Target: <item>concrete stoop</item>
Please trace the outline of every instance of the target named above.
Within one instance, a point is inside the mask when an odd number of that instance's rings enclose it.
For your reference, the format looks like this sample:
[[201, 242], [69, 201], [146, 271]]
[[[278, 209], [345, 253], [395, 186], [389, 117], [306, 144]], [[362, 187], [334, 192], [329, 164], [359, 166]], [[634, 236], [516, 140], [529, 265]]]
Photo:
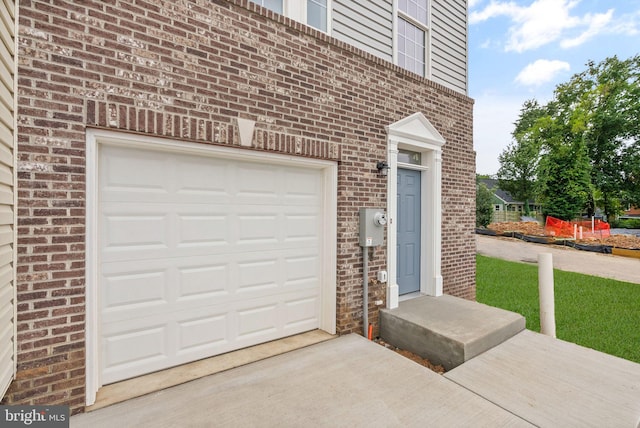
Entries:
[[407, 350], [426, 358], [434, 364], [442, 365], [446, 370], [450, 370], [478, 355], [502, 343], [525, 329], [525, 318], [519, 314], [467, 300], [447, 295], [436, 297], [424, 296], [400, 302], [399, 307], [395, 309], [380, 309], [380, 335], [383, 340], [399, 348]]

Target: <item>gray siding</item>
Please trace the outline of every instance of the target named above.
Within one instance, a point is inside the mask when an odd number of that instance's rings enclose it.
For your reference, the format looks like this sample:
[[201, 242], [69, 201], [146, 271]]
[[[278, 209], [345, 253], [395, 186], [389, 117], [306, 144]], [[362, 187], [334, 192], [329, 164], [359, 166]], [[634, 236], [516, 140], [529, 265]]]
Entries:
[[468, 68], [467, 11], [467, 0], [432, 0], [431, 50], [431, 76], [432, 80], [459, 92], [467, 94]]
[[391, 0], [362, 0], [358, 1], [350, 0], [334, 0], [332, 14], [332, 36], [338, 39], [388, 61], [393, 61], [393, 13]]
[[13, 246], [14, 240], [14, 131], [15, 110], [14, 106], [15, 32], [15, 0], [0, 0], [0, 399], [4, 394], [14, 376], [15, 364], [15, 354], [14, 339], [15, 317], [14, 258]]

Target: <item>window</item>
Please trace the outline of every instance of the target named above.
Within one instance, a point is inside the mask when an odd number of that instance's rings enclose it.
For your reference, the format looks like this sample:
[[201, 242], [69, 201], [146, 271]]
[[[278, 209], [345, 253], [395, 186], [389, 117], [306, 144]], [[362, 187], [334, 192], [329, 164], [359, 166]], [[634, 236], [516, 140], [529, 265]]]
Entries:
[[304, 1], [296, 0], [253, 0], [254, 2], [271, 10], [279, 14], [284, 15], [292, 19], [325, 32], [329, 33], [329, 18], [330, 0], [308, 0]]
[[420, 152], [415, 152], [407, 150], [399, 149], [398, 156], [398, 162], [415, 165], [422, 165], [422, 157]]
[[428, 0], [399, 0], [397, 14], [397, 64], [406, 69], [422, 76], [425, 76], [427, 72], [427, 57], [426, 53], [428, 44], [429, 15], [428, 10]]
[[254, 2], [271, 10], [279, 14], [283, 14], [283, 1], [285, 0], [254, 0]]
[[327, 31], [327, 0], [307, 0], [307, 25], [308, 25], [325, 32]]

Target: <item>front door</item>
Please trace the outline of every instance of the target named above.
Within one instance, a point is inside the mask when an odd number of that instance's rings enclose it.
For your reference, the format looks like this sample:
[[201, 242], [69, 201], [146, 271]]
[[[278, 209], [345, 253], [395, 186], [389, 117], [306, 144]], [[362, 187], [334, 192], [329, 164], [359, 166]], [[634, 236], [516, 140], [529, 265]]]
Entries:
[[400, 295], [407, 294], [420, 291], [421, 229], [420, 225], [421, 213], [421, 171], [398, 168], [397, 180], [398, 184], [397, 207], [398, 212], [397, 233], [397, 280]]

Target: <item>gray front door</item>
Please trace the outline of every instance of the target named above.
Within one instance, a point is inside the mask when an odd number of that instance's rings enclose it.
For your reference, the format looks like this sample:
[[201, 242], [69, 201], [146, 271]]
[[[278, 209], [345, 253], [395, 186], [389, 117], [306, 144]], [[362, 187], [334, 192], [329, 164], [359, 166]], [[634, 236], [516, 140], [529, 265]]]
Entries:
[[396, 275], [400, 295], [416, 292], [420, 290], [420, 257], [421, 230], [420, 226], [421, 214], [421, 171], [398, 168], [398, 184], [397, 207], [398, 211], [397, 234], [397, 271]]

